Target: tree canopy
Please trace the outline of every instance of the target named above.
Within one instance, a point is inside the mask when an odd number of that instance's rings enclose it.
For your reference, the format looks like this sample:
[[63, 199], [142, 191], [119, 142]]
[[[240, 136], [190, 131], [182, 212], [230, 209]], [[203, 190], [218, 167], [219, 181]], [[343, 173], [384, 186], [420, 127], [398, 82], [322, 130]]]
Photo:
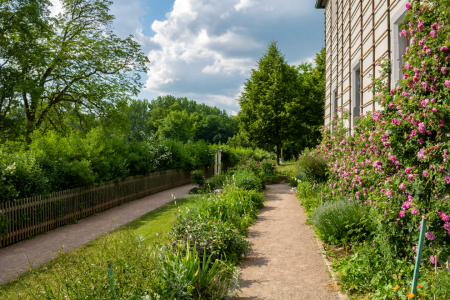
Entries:
[[61, 0], [63, 11], [54, 18], [49, 18], [48, 1], [14, 0], [1, 2], [2, 8], [0, 16], [2, 25], [5, 29], [0, 36], [1, 49], [0, 54], [0, 75], [2, 80], [0, 104], [1, 126], [8, 124], [5, 120], [12, 120], [26, 122], [26, 135], [29, 143], [34, 130], [49, 128], [61, 129], [64, 125], [67, 114], [77, 117], [82, 123], [87, 115], [96, 120], [104, 122], [110, 127], [122, 127], [128, 100], [133, 95], [137, 95], [141, 86], [139, 72], [147, 72], [148, 58], [141, 52], [140, 45], [129, 36], [123, 40], [114, 35], [111, 28], [114, 17], [108, 13], [112, 2], [107, 0]]

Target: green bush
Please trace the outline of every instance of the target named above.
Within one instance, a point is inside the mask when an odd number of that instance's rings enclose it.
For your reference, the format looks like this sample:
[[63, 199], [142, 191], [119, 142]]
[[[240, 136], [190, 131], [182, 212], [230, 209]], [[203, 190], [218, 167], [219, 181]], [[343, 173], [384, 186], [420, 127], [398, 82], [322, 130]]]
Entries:
[[301, 173], [297, 176], [305, 178], [303, 180], [309, 181], [315, 183], [319, 183], [327, 181], [327, 165], [324, 159], [320, 157], [315, 156], [311, 155], [300, 155], [298, 159], [299, 173]]
[[175, 246], [180, 242], [192, 249], [196, 248], [200, 256], [206, 255], [207, 257], [211, 256], [213, 262], [217, 259], [235, 264], [241, 260], [242, 256], [246, 254], [249, 248], [249, 243], [240, 235], [238, 231], [232, 223], [219, 220], [212, 220], [204, 219], [196, 215], [196, 211], [191, 211], [189, 214], [180, 216], [177, 219], [171, 233]]
[[2, 181], [0, 185], [0, 202], [9, 201], [36, 195], [47, 194], [50, 190], [50, 184], [48, 179], [38, 162], [35, 155], [21, 151], [11, 151], [7, 148], [0, 147], [0, 181]]
[[191, 176], [191, 183], [199, 186], [199, 188], [201, 188], [203, 187], [205, 183], [205, 179], [204, 172], [201, 170], [193, 170]]
[[234, 171], [233, 175], [228, 177], [228, 184], [234, 184], [239, 187], [241, 187], [246, 190], [255, 190], [261, 192], [263, 189], [263, 184], [261, 179], [254, 173], [250, 171], [246, 170], [240, 170], [235, 172]]
[[350, 228], [357, 225], [361, 221], [363, 209], [358, 205], [345, 200], [343, 201], [334, 201], [326, 202], [314, 210], [311, 221], [317, 230], [321, 238], [325, 241], [331, 243], [338, 243], [342, 241], [347, 241], [350, 237]]
[[209, 184], [213, 189], [222, 188], [223, 188], [224, 185], [227, 178], [228, 177], [224, 174], [217, 174], [219, 175], [215, 175], [209, 179]]

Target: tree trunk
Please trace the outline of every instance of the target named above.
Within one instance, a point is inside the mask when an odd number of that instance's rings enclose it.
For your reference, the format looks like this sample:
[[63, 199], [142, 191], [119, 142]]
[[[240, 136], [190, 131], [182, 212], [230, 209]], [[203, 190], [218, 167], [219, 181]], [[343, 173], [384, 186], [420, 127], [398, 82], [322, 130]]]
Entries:
[[280, 165], [279, 160], [280, 162], [280, 144], [278, 141], [276, 149], [277, 159], [277, 165]]

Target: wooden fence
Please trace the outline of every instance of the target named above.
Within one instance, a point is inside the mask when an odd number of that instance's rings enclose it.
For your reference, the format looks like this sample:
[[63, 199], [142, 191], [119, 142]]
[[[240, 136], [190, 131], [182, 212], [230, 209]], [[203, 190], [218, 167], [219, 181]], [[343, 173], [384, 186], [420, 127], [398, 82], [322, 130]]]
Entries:
[[[3, 247], [58, 227], [66, 225], [75, 221], [121, 204], [127, 202], [168, 189], [189, 183], [191, 177], [189, 171], [170, 170], [162, 172], [157, 172], [144, 176], [140, 175], [128, 177], [121, 181], [111, 181], [95, 186], [77, 188], [53, 193], [43, 196], [35, 196], [17, 201], [0, 203], [0, 245]], [[213, 175], [213, 166], [204, 168], [206, 178]]]

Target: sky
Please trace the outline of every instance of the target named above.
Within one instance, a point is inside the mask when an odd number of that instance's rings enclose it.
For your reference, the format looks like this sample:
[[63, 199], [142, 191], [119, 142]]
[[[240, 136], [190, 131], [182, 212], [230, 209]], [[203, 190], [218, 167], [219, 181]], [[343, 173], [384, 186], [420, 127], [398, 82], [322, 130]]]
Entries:
[[[315, 0], [114, 0], [110, 8], [115, 18], [113, 25], [115, 34], [122, 38], [132, 35], [141, 46], [143, 51], [150, 59], [148, 74], [141, 74], [143, 87], [138, 98], [152, 100], [159, 96], [169, 95], [183, 97], [223, 109], [234, 116], [240, 109], [237, 100], [245, 82], [272, 40], [277, 41], [278, 47], [289, 64], [296, 65], [302, 62], [312, 62], [316, 54], [324, 44], [324, 11], [315, 9]], [[51, 0], [54, 6], [50, 8], [53, 15], [61, 11], [59, 0]]]

